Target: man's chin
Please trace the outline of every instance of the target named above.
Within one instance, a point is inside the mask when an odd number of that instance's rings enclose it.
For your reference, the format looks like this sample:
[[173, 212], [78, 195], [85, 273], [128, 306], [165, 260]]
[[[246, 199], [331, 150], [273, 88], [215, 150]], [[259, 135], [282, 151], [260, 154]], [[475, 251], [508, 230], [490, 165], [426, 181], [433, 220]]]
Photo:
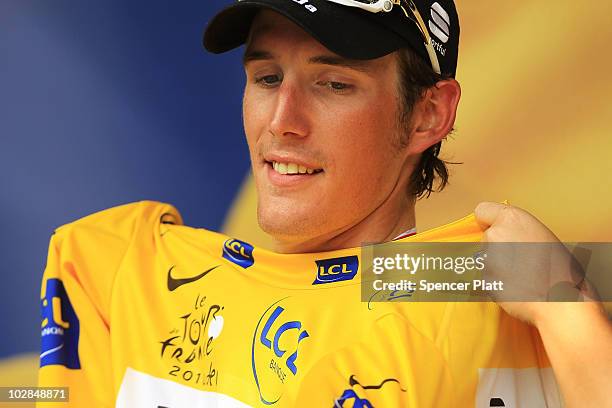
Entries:
[[322, 223], [316, 221], [316, 217], [313, 217], [312, 214], [304, 214], [294, 211], [266, 211], [258, 210], [258, 222], [261, 229], [277, 241], [288, 241], [305, 240], [313, 236], [318, 235], [317, 226]]

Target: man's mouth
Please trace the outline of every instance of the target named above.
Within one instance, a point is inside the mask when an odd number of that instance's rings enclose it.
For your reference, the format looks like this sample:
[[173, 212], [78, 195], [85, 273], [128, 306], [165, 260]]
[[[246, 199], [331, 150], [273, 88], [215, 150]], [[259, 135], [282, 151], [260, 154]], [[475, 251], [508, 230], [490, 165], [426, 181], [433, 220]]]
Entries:
[[276, 172], [283, 175], [293, 175], [306, 174], [310, 175], [319, 173], [323, 171], [323, 169], [311, 168], [295, 163], [289, 162], [281, 162], [271, 161], [273, 162], [266, 162], [271, 165]]

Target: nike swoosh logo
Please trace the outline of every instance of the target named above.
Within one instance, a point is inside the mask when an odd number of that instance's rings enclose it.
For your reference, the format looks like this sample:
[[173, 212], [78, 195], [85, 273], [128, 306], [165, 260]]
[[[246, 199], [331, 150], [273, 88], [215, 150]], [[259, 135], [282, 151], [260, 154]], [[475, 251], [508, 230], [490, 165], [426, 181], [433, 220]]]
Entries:
[[181, 278], [177, 279], [173, 278], [171, 273], [175, 266], [172, 266], [168, 272], [167, 282], [167, 286], [169, 291], [173, 291], [183, 285], [199, 280], [213, 270], [221, 265], [217, 265], [205, 271], [198, 275], [192, 277], [186, 278]]
[[60, 345], [56, 347], [46, 351], [40, 354], [40, 357], [41, 359], [48, 355], [57, 351], [64, 347], [64, 343], [61, 343]]

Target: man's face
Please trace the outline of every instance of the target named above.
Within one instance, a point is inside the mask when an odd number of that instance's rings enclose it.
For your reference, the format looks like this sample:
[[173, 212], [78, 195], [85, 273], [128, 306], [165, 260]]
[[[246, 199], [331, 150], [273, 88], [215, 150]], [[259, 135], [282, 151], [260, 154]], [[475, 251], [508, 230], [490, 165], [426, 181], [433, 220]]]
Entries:
[[333, 237], [357, 226], [384, 205], [401, 190], [403, 196], [407, 186], [405, 171], [406, 151], [400, 147], [400, 132], [405, 132], [399, 122], [399, 82], [396, 56], [392, 54], [375, 60], [363, 61], [346, 60], [331, 52], [296, 25], [279, 14], [267, 10], [259, 13], [253, 24], [245, 55], [246, 86], [243, 103], [244, 124], [258, 195], [258, 217], [261, 228], [278, 240], [289, 242], [305, 242]]

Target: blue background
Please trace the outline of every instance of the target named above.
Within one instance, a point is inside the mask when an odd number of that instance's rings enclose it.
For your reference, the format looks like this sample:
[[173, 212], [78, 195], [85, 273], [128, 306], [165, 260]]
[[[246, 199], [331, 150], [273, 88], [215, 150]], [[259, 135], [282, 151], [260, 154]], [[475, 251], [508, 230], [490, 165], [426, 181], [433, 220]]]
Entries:
[[0, 357], [24, 351], [38, 351], [40, 340], [40, 280], [45, 264], [49, 238], [54, 228], [90, 213], [123, 203], [146, 199], [170, 202], [179, 208], [187, 224], [210, 229], [218, 229], [249, 167], [248, 152], [243, 139], [241, 100], [244, 77], [240, 60], [242, 49], [218, 56], [204, 52], [200, 42], [203, 29], [216, 10], [231, 1], [48, 1], [5, 0], [0, 3], [0, 207], [3, 232], [0, 236], [2, 272]]

